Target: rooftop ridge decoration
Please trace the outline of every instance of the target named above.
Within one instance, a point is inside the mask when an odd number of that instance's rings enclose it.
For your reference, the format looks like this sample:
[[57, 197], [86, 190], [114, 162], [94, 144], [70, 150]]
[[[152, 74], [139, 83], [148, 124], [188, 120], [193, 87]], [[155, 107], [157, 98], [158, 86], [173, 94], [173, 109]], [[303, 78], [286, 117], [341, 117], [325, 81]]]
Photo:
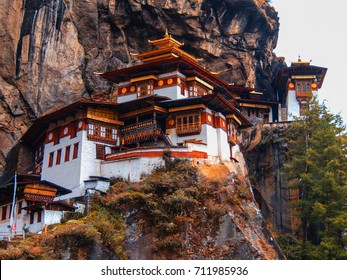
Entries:
[[295, 66], [306, 65], [310, 65], [311, 61], [312, 60], [308, 61], [304, 61], [302, 60], [300, 54], [297, 61], [293, 61], [291, 64], [291, 66]]
[[169, 34], [167, 28], [164, 37], [160, 39], [154, 40], [148, 40], [148, 42], [152, 44], [155, 48], [155, 50], [150, 51], [139, 54], [133, 54], [136, 58], [140, 59], [143, 63], [157, 61], [159, 61], [163, 59], [172, 58], [184, 57], [196, 63], [200, 60], [184, 51], [180, 48], [185, 44], [176, 40]]

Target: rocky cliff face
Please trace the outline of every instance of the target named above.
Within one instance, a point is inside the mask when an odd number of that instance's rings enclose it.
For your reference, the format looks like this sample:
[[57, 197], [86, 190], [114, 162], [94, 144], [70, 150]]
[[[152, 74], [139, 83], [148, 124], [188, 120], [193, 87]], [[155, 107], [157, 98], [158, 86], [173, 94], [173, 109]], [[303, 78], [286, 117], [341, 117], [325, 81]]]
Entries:
[[185, 50], [196, 56], [204, 59], [201, 63], [210, 71], [220, 71], [220, 76], [231, 83], [253, 86], [264, 92], [266, 97], [271, 99], [272, 95], [271, 82], [272, 72], [278, 64], [272, 51], [276, 45], [279, 25], [276, 11], [264, 0], [190, 0], [186, 1], [176, 0], [161, 1], [143, 0], [92, 0], [84, 1], [62, 0], [2, 0], [0, 4], [0, 137], [0, 174], [3, 170], [9, 151], [30, 124], [32, 119], [82, 97], [102, 93], [108, 93], [115, 87], [93, 73], [102, 72], [132, 65], [138, 63], [130, 54], [140, 52], [149, 48], [147, 40], [162, 37], [166, 29], [177, 39], [185, 43]]
[[284, 232], [291, 232], [295, 226], [295, 222], [294, 217], [291, 212], [291, 205], [289, 187], [284, 172], [284, 164], [286, 161], [287, 141], [284, 135], [288, 124], [272, 124], [271, 126], [267, 126], [262, 129], [261, 140], [258, 145], [254, 148], [245, 152], [244, 154], [248, 169], [250, 179], [255, 197], [261, 210], [263, 215], [270, 223], [274, 225], [275, 229]]

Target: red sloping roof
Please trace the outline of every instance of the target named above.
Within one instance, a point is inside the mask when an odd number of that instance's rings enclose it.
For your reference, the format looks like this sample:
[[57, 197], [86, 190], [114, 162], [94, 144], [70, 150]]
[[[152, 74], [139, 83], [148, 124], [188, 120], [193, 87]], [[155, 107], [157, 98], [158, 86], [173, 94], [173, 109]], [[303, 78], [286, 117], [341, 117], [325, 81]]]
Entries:
[[21, 139], [23, 141], [29, 143], [34, 143], [35, 140], [41, 136], [43, 132], [48, 128], [49, 123], [56, 121], [81, 110], [83, 106], [88, 105], [96, 105], [116, 107], [118, 105], [114, 102], [100, 101], [96, 101], [84, 99], [81, 99], [77, 101], [50, 113], [48, 113], [36, 119], [32, 125], [28, 129], [24, 134]]
[[[132, 78], [143, 75], [146, 73], [159, 74], [165, 72], [170, 66], [176, 69], [180, 69], [183, 74], [187, 73], [188, 74], [190, 73], [198, 76], [215, 87], [223, 90], [227, 92], [232, 91], [250, 91], [254, 89], [251, 88], [239, 86], [228, 84], [228, 83], [212, 73], [201, 66], [184, 57], [178, 57], [176, 58], [170, 58], [159, 61], [145, 63], [126, 68], [119, 69], [101, 74], [100, 76], [113, 82], [118, 83], [129, 80]], [[154, 71], [158, 71], [157, 73]]]
[[[57, 195], [55, 196], [59, 196], [67, 194], [72, 192], [72, 191], [61, 186], [45, 180], [40, 180], [40, 175], [28, 174], [30, 175], [17, 175], [17, 185], [20, 186], [24, 186], [28, 184], [40, 183], [56, 189], [57, 191]], [[10, 191], [13, 189], [14, 185], [14, 180], [11, 180], [9, 183], [1, 185], [0, 188], [3, 193], [5, 190]]]

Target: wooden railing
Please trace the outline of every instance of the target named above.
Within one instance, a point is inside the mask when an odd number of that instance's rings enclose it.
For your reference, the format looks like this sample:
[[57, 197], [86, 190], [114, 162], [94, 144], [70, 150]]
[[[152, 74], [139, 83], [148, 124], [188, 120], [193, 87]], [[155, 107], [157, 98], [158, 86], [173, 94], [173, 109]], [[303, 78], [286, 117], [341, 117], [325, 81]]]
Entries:
[[308, 98], [312, 95], [312, 91], [308, 90], [303, 90], [299, 91], [296, 91], [296, 97], [299, 98]]
[[154, 139], [161, 135], [161, 128], [155, 124], [153, 120], [149, 120], [149, 121], [140, 122], [140, 123], [127, 126], [122, 128], [120, 132], [121, 136], [121, 143], [124, 145], [132, 144]]
[[186, 124], [178, 124], [176, 127], [176, 131], [179, 136], [195, 134], [199, 134], [201, 131], [201, 123], [188, 123]]
[[100, 142], [108, 144], [115, 145], [117, 141], [118, 140], [110, 138], [102, 137], [99, 135], [88, 135], [88, 140], [98, 142]]

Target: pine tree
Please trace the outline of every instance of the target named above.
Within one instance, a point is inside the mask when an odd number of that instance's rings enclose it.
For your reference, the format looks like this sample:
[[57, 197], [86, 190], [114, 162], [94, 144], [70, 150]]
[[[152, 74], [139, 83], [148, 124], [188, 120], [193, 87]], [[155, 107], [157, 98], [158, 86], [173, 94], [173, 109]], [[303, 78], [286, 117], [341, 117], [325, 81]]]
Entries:
[[285, 166], [290, 188], [298, 189], [300, 194], [300, 200], [293, 204], [293, 211], [298, 214], [301, 221], [301, 228], [299, 236], [301, 243], [301, 259], [347, 259], [347, 142], [346, 129], [340, 116], [330, 113], [325, 105], [319, 105], [317, 101], [314, 99], [309, 102], [305, 116], [293, 122], [290, 126], [287, 133], [288, 141], [288, 162]]

